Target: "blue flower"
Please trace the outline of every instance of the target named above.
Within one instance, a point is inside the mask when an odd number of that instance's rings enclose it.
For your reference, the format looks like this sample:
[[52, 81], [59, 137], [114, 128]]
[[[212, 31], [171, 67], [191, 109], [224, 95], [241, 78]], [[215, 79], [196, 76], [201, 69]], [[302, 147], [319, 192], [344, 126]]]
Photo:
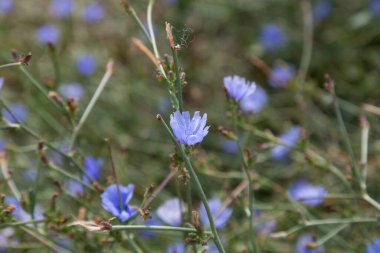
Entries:
[[208, 133], [209, 126], [206, 127], [207, 116], [206, 112], [201, 118], [199, 111], [196, 111], [192, 119], [190, 120], [190, 112], [182, 112], [177, 111], [170, 115], [170, 124], [174, 134], [181, 143], [188, 145], [193, 145], [202, 141], [203, 139]]
[[[232, 214], [232, 209], [230, 208], [225, 208], [221, 211], [219, 211], [223, 208], [223, 204], [220, 199], [216, 198], [213, 198], [208, 200], [208, 202], [212, 216], [214, 217], [214, 220], [216, 228], [221, 228], [225, 227]], [[208, 226], [210, 225], [206, 210], [203, 204], [201, 204], [200, 209], [200, 216], [202, 223]]]
[[[133, 198], [134, 185], [130, 184], [127, 186], [118, 185], [114, 184], [106, 188], [106, 190], [101, 194], [102, 204], [103, 208], [119, 219], [124, 222], [133, 216], [137, 214], [138, 210], [132, 207], [133, 206], [128, 205], [129, 201]], [[120, 191], [121, 198], [122, 200], [120, 201], [118, 192]], [[123, 206], [120, 206], [121, 202]]]
[[91, 23], [95, 23], [100, 21], [103, 19], [105, 12], [103, 5], [102, 5], [99, 3], [93, 3], [86, 6], [83, 13], [83, 18], [86, 22]]
[[2, 89], [4, 82], [4, 78], [0, 77], [0, 91]]
[[181, 241], [180, 243], [176, 243], [169, 245], [169, 247], [167, 249], [166, 253], [185, 253], [185, 246]]
[[319, 0], [318, 2], [314, 4], [312, 10], [315, 22], [320, 22], [327, 18], [330, 14], [332, 9], [332, 5], [330, 1], [326, 0]]
[[324, 250], [323, 246], [317, 247], [318, 248], [313, 248], [312, 249], [311, 244], [316, 242], [316, 238], [313, 235], [309, 234], [304, 234], [298, 238], [296, 246], [296, 253], [320, 253], [324, 252]]
[[289, 81], [293, 78], [296, 73], [295, 69], [293, 66], [283, 65], [276, 65], [272, 70], [270, 75], [269, 78], [269, 83], [272, 87], [277, 88], [283, 87], [287, 86]]
[[96, 69], [96, 61], [94, 57], [90, 54], [82, 54], [77, 58], [76, 63], [77, 68], [80, 73], [87, 76], [93, 74]]
[[227, 153], [233, 154], [237, 152], [238, 150], [238, 145], [236, 141], [234, 140], [229, 140], [231, 139], [224, 141], [224, 143], [222, 145], [222, 149]]
[[52, 0], [49, 8], [51, 13], [55, 16], [61, 18], [67, 17], [71, 15], [73, 8], [73, 1], [71, 0]]
[[367, 244], [366, 248], [366, 252], [369, 253], [379, 253], [380, 251], [380, 237], [378, 237], [374, 239], [372, 243]]
[[[155, 231], [144, 230], [140, 232], [139, 235], [147, 239], [152, 239], [156, 237], [158, 233], [159, 232]], [[156, 226], [161, 225], [161, 223], [159, 219], [154, 215], [152, 215], [154, 216], [142, 223], [145, 225], [150, 226]]]
[[93, 181], [97, 181], [100, 177], [101, 169], [104, 163], [104, 162], [103, 158], [100, 157], [96, 158], [92, 156], [87, 156], [85, 159], [84, 163], [84, 167], [87, 174], [90, 178], [88, 178], [85, 174], [83, 177], [83, 181], [89, 184]]
[[24, 179], [30, 182], [34, 182], [36, 180], [37, 176], [37, 170], [34, 168], [29, 168], [23, 171], [23, 175]]
[[272, 157], [276, 159], [281, 159], [285, 158], [292, 149], [296, 144], [300, 136], [301, 132], [301, 127], [296, 125], [297, 126], [293, 126], [280, 136], [281, 144], [277, 144], [272, 150]]
[[0, 15], [3, 14], [7, 14], [11, 12], [13, 10], [14, 6], [14, 1], [12, 0], [1, 0], [0, 3]]
[[4, 152], [6, 147], [6, 144], [4, 140], [0, 139], [0, 152]]
[[167, 200], [159, 207], [158, 208], [156, 212], [157, 215], [160, 219], [161, 220], [167, 224], [174, 226], [178, 226], [181, 225], [182, 221], [182, 202], [177, 198], [173, 198], [168, 200]]
[[4, 108], [2, 110], [2, 115], [4, 119], [13, 124], [19, 123], [23, 123], [26, 119], [28, 114], [28, 110], [27, 109], [24, 105], [17, 103], [13, 103], [8, 105], [11, 112], [10, 114], [9, 111]]
[[[8, 205], [14, 205], [16, 208], [12, 213], [13, 216], [17, 219], [21, 221], [28, 221], [32, 220], [32, 216], [24, 210], [20, 203], [16, 198], [12, 197], [6, 197], [4, 202]], [[43, 211], [41, 207], [37, 204], [34, 207], [33, 215], [33, 219], [37, 220], [44, 219]]]
[[250, 113], [248, 112], [256, 113], [260, 112], [264, 106], [265, 106], [268, 101], [268, 96], [266, 92], [261, 86], [257, 85], [256, 86], [256, 91], [247, 96], [246, 96], [240, 101], [240, 105], [241, 109], [244, 113]]
[[370, 7], [373, 12], [376, 16], [380, 16], [380, 0], [372, 0], [370, 3]]
[[75, 180], [68, 180], [66, 181], [67, 189], [68, 193], [73, 196], [78, 196], [83, 195], [84, 189], [82, 184]]
[[14, 247], [19, 244], [19, 241], [16, 239], [11, 237], [15, 234], [15, 229], [12, 227], [8, 227], [1, 230], [0, 231], [0, 253], [4, 253], [8, 252], [7, 248]]
[[229, 96], [233, 98], [235, 101], [239, 101], [245, 97], [255, 92], [256, 88], [256, 84], [253, 82], [251, 83], [244, 78], [239, 76], [234, 75], [236, 76], [228, 76], [224, 77], [224, 86], [227, 91]]
[[84, 89], [82, 85], [78, 83], [68, 83], [61, 85], [58, 90], [61, 96], [62, 96], [67, 99], [69, 98], [73, 99], [78, 100], [82, 97], [84, 93]]
[[37, 38], [40, 43], [48, 44], [49, 43], [56, 44], [60, 36], [60, 32], [57, 26], [51, 24], [47, 24], [47, 25], [42, 26], [37, 29]]
[[327, 192], [324, 187], [319, 185], [317, 186], [311, 185], [308, 181], [304, 180], [298, 180], [292, 184], [288, 190], [288, 193], [289, 197], [297, 201], [299, 201], [306, 205], [311, 206], [315, 206], [321, 204], [328, 193]]
[[260, 39], [261, 43], [266, 50], [269, 51], [274, 52], [281, 48], [285, 46], [287, 42], [287, 37], [285, 33], [283, 31], [281, 27], [276, 24], [272, 23], [268, 23], [268, 24], [263, 25], [261, 29]]

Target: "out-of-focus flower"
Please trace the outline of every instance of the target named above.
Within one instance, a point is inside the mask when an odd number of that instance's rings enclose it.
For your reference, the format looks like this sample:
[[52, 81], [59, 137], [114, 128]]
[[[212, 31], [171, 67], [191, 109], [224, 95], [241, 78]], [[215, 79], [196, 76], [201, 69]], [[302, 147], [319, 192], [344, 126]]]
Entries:
[[369, 253], [379, 253], [380, 251], [380, 237], [378, 237], [374, 239], [372, 243], [368, 243], [366, 246], [366, 252]]
[[245, 78], [238, 76], [234, 75], [236, 76], [228, 76], [224, 77], [224, 86], [228, 93], [228, 95], [236, 101], [238, 101], [238, 102], [246, 96], [248, 96], [253, 93], [254, 93], [256, 89], [256, 85], [254, 82], [250, 82], [245, 79]]
[[[15, 206], [16, 208], [12, 213], [13, 216], [17, 219], [21, 221], [28, 221], [32, 220], [32, 216], [24, 210], [20, 203], [16, 198], [12, 197], [6, 197], [5, 200], [5, 204], [9, 205], [11, 204]], [[33, 215], [33, 219], [37, 220], [44, 219], [43, 211], [41, 207], [37, 204], [34, 207]]]
[[240, 105], [241, 109], [244, 113], [250, 113], [248, 112], [256, 113], [260, 112], [264, 106], [265, 106], [268, 101], [268, 96], [266, 92], [261, 86], [257, 85], [256, 84], [256, 88], [255, 92], [251, 93], [250, 95], [246, 96], [240, 101]]
[[185, 253], [185, 245], [182, 243], [176, 243], [169, 245], [169, 247], [167, 249], [166, 253]]
[[58, 91], [60, 94], [62, 96], [67, 99], [69, 98], [73, 99], [78, 100], [82, 97], [84, 93], [84, 89], [82, 85], [78, 83], [67, 83], [62, 85], [61, 85], [58, 90]]
[[320, 0], [314, 4], [312, 9], [313, 15], [315, 22], [320, 22], [327, 18], [330, 14], [332, 9], [332, 3], [328, 0]]
[[380, 16], [380, 0], [372, 0], [370, 3], [370, 8], [372, 11], [376, 16]]
[[[102, 204], [103, 208], [119, 219], [124, 222], [139, 212], [134, 208], [132, 206], [128, 205], [129, 201], [133, 198], [134, 185], [130, 184], [127, 186], [118, 185], [114, 184], [106, 188], [106, 190], [101, 194]], [[119, 191], [120, 193], [121, 201], [119, 198]]]
[[[220, 199], [216, 198], [211, 198], [213, 199], [208, 200], [208, 202], [212, 216], [214, 217], [214, 220], [216, 228], [221, 228], [225, 227], [232, 214], [232, 209], [230, 208], [226, 208], [221, 211], [220, 211], [222, 207], [223, 204]], [[206, 210], [203, 204], [201, 204], [200, 209], [200, 216], [202, 223], [208, 226], [210, 225]]]
[[52, 15], [61, 18], [67, 17], [71, 15], [73, 8], [73, 1], [71, 0], [52, 0], [49, 8]]
[[272, 87], [277, 88], [279, 88], [287, 86], [289, 82], [294, 76], [296, 72], [293, 66], [287, 65], [276, 65], [272, 70], [270, 75], [269, 78], [269, 83]]
[[100, 177], [101, 169], [104, 163], [104, 159], [100, 157], [96, 158], [92, 156], [87, 156], [85, 159], [84, 163], [84, 167], [87, 174], [90, 178], [88, 178], [85, 174], [83, 177], [83, 181], [90, 184], [93, 181], [95, 181], [99, 179]]
[[4, 78], [2, 77], [0, 77], [0, 91], [2, 89], [4, 82]]
[[0, 15], [3, 14], [7, 14], [11, 12], [13, 10], [14, 6], [14, 1], [12, 0], [0, 0]]
[[82, 54], [77, 58], [76, 63], [77, 68], [80, 73], [87, 76], [93, 74], [96, 69], [96, 61], [94, 57], [90, 54]]
[[298, 238], [296, 246], [296, 253], [320, 253], [324, 252], [324, 248], [322, 246], [314, 248], [313, 245], [316, 241], [316, 239], [313, 235], [309, 234], [305, 234], [303, 235], [302, 235]]
[[264, 25], [263, 25], [261, 29], [260, 39], [261, 43], [266, 50], [272, 52], [274, 52], [281, 48], [285, 46], [287, 42], [287, 37], [286, 35], [280, 26], [274, 23], [269, 23]]
[[103, 5], [99, 3], [91, 3], [85, 7], [83, 14], [83, 19], [88, 23], [94, 23], [98, 22], [102, 20], [105, 14], [105, 11]]
[[82, 184], [77, 181], [73, 180], [68, 180], [66, 181], [67, 189], [68, 193], [73, 196], [78, 196], [83, 195], [84, 189]]
[[29, 168], [23, 171], [23, 175], [24, 179], [30, 182], [34, 182], [37, 176], [37, 170], [34, 168]]
[[224, 141], [222, 145], [222, 149], [227, 153], [233, 154], [237, 152], [238, 150], [238, 145], [236, 141], [234, 140], [229, 140], [231, 139]]
[[182, 221], [182, 202], [177, 198], [173, 198], [168, 200], [167, 200], [157, 209], [156, 213], [160, 220], [161, 220], [167, 224], [174, 226], [178, 226], [181, 225]]
[[[157, 235], [157, 231], [142, 230], [139, 234], [140, 235], [143, 237], [147, 239], [152, 239], [156, 237]], [[154, 215], [152, 215], [154, 216], [142, 223], [145, 225], [152, 226], [156, 226], [161, 225], [161, 223], [159, 219]]]
[[297, 180], [297, 181], [293, 183], [290, 187], [288, 191], [289, 196], [293, 199], [301, 202], [306, 205], [311, 206], [315, 206], [321, 204], [328, 193], [323, 186], [317, 185], [319, 186], [315, 186], [310, 184], [305, 180]]
[[5, 141], [2, 139], [0, 139], [0, 152], [4, 152], [5, 151], [6, 145]]
[[257, 210], [254, 210], [254, 215], [253, 219], [254, 219], [256, 224], [256, 228], [257, 232], [261, 235], [267, 235], [272, 232], [273, 232], [276, 227], [277, 223], [275, 219], [266, 217], [263, 211], [259, 209], [255, 209]]
[[2, 115], [4, 119], [13, 124], [15, 124], [19, 122], [22, 123], [26, 120], [28, 113], [28, 112], [27, 108], [23, 105], [19, 103], [13, 103], [8, 106], [11, 112], [11, 113], [7, 110], [4, 107], [2, 110]]
[[299, 126], [293, 126], [290, 128], [284, 133], [280, 136], [281, 144], [277, 144], [272, 150], [272, 157], [276, 159], [280, 159], [285, 158], [292, 149], [296, 144], [300, 136], [301, 132], [301, 127]]
[[57, 26], [51, 24], [47, 24], [42, 26], [37, 29], [37, 33], [36, 33], [38, 41], [41, 43], [47, 44], [49, 43], [56, 44], [60, 36], [60, 32]]
[[15, 233], [15, 232], [14, 228], [10, 227], [8, 227], [1, 230], [0, 231], [0, 253], [4, 253], [8, 252], [7, 249], [7, 248], [11, 246], [15, 246], [20, 242], [16, 239], [13, 239], [12, 237]]
[[190, 112], [182, 112], [177, 111], [170, 115], [170, 124], [174, 134], [181, 143], [188, 145], [193, 145], [202, 141], [203, 139], [208, 133], [209, 126], [206, 127], [207, 117], [206, 113], [201, 117], [199, 111], [196, 111], [192, 119], [190, 119]]

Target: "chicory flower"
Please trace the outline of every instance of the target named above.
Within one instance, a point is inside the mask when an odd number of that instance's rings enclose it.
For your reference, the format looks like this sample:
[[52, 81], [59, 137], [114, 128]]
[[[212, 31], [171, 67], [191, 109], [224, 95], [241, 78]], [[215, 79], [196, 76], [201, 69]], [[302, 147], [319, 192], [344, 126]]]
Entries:
[[315, 186], [310, 184], [305, 180], [298, 180], [289, 187], [288, 193], [291, 198], [297, 201], [299, 201], [306, 205], [311, 206], [315, 206], [321, 204], [328, 193], [323, 186], [317, 185], [319, 186]]
[[[223, 205], [223, 204], [220, 199], [216, 198], [211, 198], [213, 199], [208, 200], [208, 202], [212, 216], [214, 217], [214, 220], [216, 228], [221, 228], [225, 227], [232, 214], [232, 209], [230, 208], [225, 208], [221, 211], [220, 211]], [[206, 210], [203, 204], [201, 204], [200, 209], [200, 216], [202, 223], [208, 226], [210, 225]]]
[[281, 144], [277, 144], [272, 150], [272, 157], [276, 159], [281, 159], [286, 157], [287, 155], [292, 149], [296, 144], [301, 134], [301, 127], [299, 126], [293, 126], [280, 136]]
[[236, 76], [228, 76], [224, 77], [224, 86], [227, 91], [229, 96], [238, 102], [244, 98], [245, 96], [249, 96], [250, 94], [254, 93], [256, 89], [256, 85], [254, 82], [250, 82], [245, 79], [245, 78], [238, 76], [234, 75]]
[[298, 238], [296, 246], [296, 253], [320, 253], [324, 252], [324, 250], [323, 246], [322, 246], [315, 248], [311, 247], [311, 244], [316, 242], [316, 237], [310, 234], [304, 234]]
[[167, 200], [157, 209], [156, 213], [159, 218], [160, 219], [167, 224], [174, 226], [178, 226], [181, 225], [182, 221], [182, 203], [180, 199], [178, 198], [174, 198]]

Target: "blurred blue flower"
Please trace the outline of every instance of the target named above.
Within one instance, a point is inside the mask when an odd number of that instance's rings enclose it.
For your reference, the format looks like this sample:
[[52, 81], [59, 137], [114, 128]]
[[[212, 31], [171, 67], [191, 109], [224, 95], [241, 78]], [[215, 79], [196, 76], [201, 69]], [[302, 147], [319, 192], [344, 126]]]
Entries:
[[37, 170], [34, 168], [29, 168], [23, 171], [23, 175], [24, 179], [30, 182], [34, 182], [36, 180], [37, 176]]
[[5, 141], [1, 139], [0, 140], [0, 150], [1, 152], [5, 151], [6, 145]]
[[167, 249], [166, 253], [185, 253], [185, 246], [181, 241], [180, 243], [176, 243], [169, 245], [169, 247]]
[[104, 159], [100, 157], [96, 158], [92, 156], [87, 156], [85, 159], [84, 164], [84, 168], [87, 174], [90, 178], [88, 178], [85, 174], [83, 177], [83, 181], [89, 184], [93, 181], [97, 181], [100, 177], [101, 169], [104, 163]]
[[192, 119], [190, 120], [190, 112], [182, 112], [177, 111], [170, 115], [170, 124], [174, 134], [181, 143], [188, 145], [193, 145], [202, 141], [203, 139], [208, 133], [209, 126], [206, 127], [207, 117], [206, 112], [201, 118], [199, 111], [196, 111]]
[[69, 98], [73, 99], [78, 100], [82, 97], [84, 93], [84, 89], [82, 85], [78, 83], [67, 83], [62, 85], [61, 85], [58, 90], [60, 95], [67, 99]]
[[[133, 198], [134, 184], [130, 184], [127, 186], [123, 186], [114, 184], [108, 187], [107, 187], [105, 191], [101, 194], [102, 204], [103, 208], [119, 219], [124, 222], [133, 216], [137, 214], [138, 210], [132, 207], [133, 206], [128, 205], [129, 201]], [[122, 201], [119, 199], [119, 190], [120, 192]], [[123, 206], [120, 207], [121, 201]]]
[[314, 4], [312, 9], [313, 15], [315, 22], [320, 22], [327, 18], [330, 14], [332, 9], [332, 3], [328, 0], [320, 0]]
[[256, 88], [256, 84], [253, 82], [251, 83], [244, 78], [239, 76], [234, 75], [236, 76], [228, 76], [224, 77], [224, 86], [227, 91], [229, 96], [233, 98], [235, 101], [239, 101], [245, 97], [255, 92]]
[[257, 85], [256, 84], [256, 88], [255, 92], [251, 93], [250, 95], [246, 96], [240, 101], [240, 105], [241, 109], [244, 113], [250, 113], [248, 112], [256, 113], [260, 112], [264, 106], [265, 106], [268, 101], [268, 96], [266, 92], [261, 86]]
[[[213, 198], [208, 200], [208, 202], [212, 216], [214, 217], [214, 220], [216, 228], [221, 228], [225, 227], [232, 214], [232, 209], [230, 208], [225, 208], [221, 211], [220, 211], [223, 206], [223, 204], [220, 199], [216, 198]], [[203, 204], [201, 204], [200, 209], [200, 216], [202, 223], [208, 226], [210, 225], [206, 210]]]
[[[16, 198], [12, 197], [6, 197], [4, 202], [8, 205], [14, 205], [16, 208], [12, 213], [13, 216], [17, 219], [21, 221], [27, 221], [32, 220], [32, 219], [31, 215], [24, 210], [20, 203]], [[43, 211], [41, 207], [37, 204], [34, 207], [33, 215], [33, 219], [37, 220], [44, 219]]]
[[233, 154], [237, 152], [238, 150], [238, 145], [236, 141], [234, 140], [229, 139], [225, 141], [224, 141], [222, 145], [222, 149], [227, 153]]
[[71, 179], [66, 181], [67, 190], [69, 194], [75, 197], [75, 196], [79, 196], [83, 195], [84, 189], [82, 184], [75, 180], [71, 180]]
[[49, 43], [56, 44], [60, 36], [60, 32], [57, 26], [50, 24], [46, 24], [48, 25], [44, 25], [38, 28], [36, 33], [38, 41], [41, 43], [47, 44]]
[[315, 206], [321, 204], [328, 193], [323, 186], [318, 185], [318, 186], [311, 185], [308, 181], [304, 180], [298, 180], [292, 184], [289, 188], [288, 191], [289, 197], [297, 201], [299, 201], [306, 205], [311, 206]]
[[[159, 232], [155, 231], [144, 230], [140, 232], [139, 235], [147, 239], [152, 239], [156, 237], [158, 233]], [[154, 215], [152, 217], [144, 222], [143, 223], [144, 225], [151, 226], [156, 226], [161, 225], [161, 223], [159, 219]]]
[[50, 10], [51, 14], [57, 17], [62, 18], [70, 16], [72, 12], [73, 8], [73, 1], [71, 0], [52, 0], [50, 6]]
[[324, 250], [323, 246], [321, 246], [317, 248], [312, 248], [310, 244], [316, 242], [316, 238], [313, 235], [309, 234], [304, 234], [298, 238], [296, 246], [296, 253], [320, 253], [324, 252]]
[[277, 223], [275, 219], [271, 219], [264, 221], [258, 224], [256, 228], [259, 234], [263, 235], [267, 235], [273, 232], [275, 229], [277, 225]]
[[12, 0], [0, 0], [0, 15], [3, 14], [7, 14], [11, 12], [13, 10], [14, 6], [14, 1]]
[[284, 133], [280, 136], [281, 144], [277, 144], [272, 150], [272, 157], [276, 159], [281, 159], [285, 158], [292, 149], [296, 144], [300, 136], [301, 132], [301, 127], [296, 125], [291, 127]]
[[380, 251], [380, 237], [378, 237], [374, 239], [372, 243], [367, 244], [366, 248], [366, 252], [369, 253], [379, 253]]
[[0, 77], [0, 91], [2, 89], [4, 82], [4, 78], [2, 77]]
[[285, 65], [276, 65], [272, 70], [270, 75], [269, 78], [269, 83], [272, 87], [277, 88], [283, 87], [287, 86], [288, 82], [293, 78], [296, 73], [295, 69], [293, 66]]
[[166, 200], [162, 205], [158, 207], [156, 213], [160, 220], [161, 220], [167, 224], [174, 226], [178, 226], [181, 225], [182, 221], [182, 203], [180, 199], [178, 198], [171, 198], [173, 199]]
[[96, 69], [96, 59], [90, 54], [83, 54], [79, 56], [76, 61], [76, 66], [79, 72], [82, 74], [87, 76], [93, 74]]
[[13, 227], [8, 227], [1, 230], [0, 231], [0, 253], [4, 253], [8, 252], [7, 248], [8, 248], [11, 246], [15, 246], [20, 243], [19, 242], [17, 239], [13, 239], [12, 237], [15, 233], [15, 231]]
[[83, 18], [86, 22], [90, 23], [94, 23], [98, 22], [102, 20], [105, 14], [105, 11], [103, 5], [99, 3], [91, 3], [85, 7], [83, 14]]
[[370, 7], [373, 12], [376, 16], [380, 16], [380, 0], [372, 0], [370, 3]]
[[261, 43], [266, 50], [269, 51], [274, 52], [281, 48], [285, 46], [287, 42], [287, 37], [286, 35], [280, 26], [274, 23], [268, 23], [264, 25], [263, 25], [261, 29], [260, 39]]
[[8, 106], [11, 112], [10, 114], [9, 111], [4, 108], [2, 110], [2, 114], [3, 118], [7, 120], [9, 122], [15, 124], [19, 122], [22, 123], [26, 120], [28, 113], [28, 112], [27, 108], [23, 105], [19, 103], [12, 103], [8, 105]]

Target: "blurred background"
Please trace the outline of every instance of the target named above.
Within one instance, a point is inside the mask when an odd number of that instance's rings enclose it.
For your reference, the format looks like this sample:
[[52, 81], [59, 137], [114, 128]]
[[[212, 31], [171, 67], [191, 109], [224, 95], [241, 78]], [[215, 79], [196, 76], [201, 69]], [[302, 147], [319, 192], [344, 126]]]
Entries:
[[[259, 219], [277, 221], [271, 231], [286, 230], [297, 224], [301, 216], [288, 210], [287, 189], [296, 179], [305, 179], [316, 185], [323, 185], [329, 193], [336, 196], [344, 192], [344, 186], [340, 184], [331, 172], [307, 159], [309, 148], [348, 174], [351, 158], [344, 148], [332, 102], [332, 96], [324, 87], [324, 77], [327, 73], [334, 79], [344, 119], [355, 154], [359, 157], [361, 138], [360, 115], [365, 114], [371, 126], [369, 141], [368, 190], [373, 198], [379, 198], [377, 169], [380, 162], [377, 155], [380, 150], [379, 108], [380, 28], [380, 1], [348, 1], [212, 0], [157, 0], [154, 7], [153, 20], [158, 48], [162, 56], [171, 53], [165, 30], [165, 20], [173, 25], [175, 38], [182, 48], [178, 53], [180, 64], [186, 74], [187, 84], [183, 87], [185, 111], [207, 113], [210, 132], [201, 145], [196, 147], [193, 162], [209, 197], [218, 197], [224, 201], [243, 180], [236, 144], [218, 132], [219, 125], [232, 130], [228, 103], [223, 87], [225, 76], [239, 75], [259, 85], [262, 93], [260, 105], [243, 107], [244, 127], [237, 133], [256, 160], [254, 169], [258, 179], [255, 183], [255, 198], [262, 206]], [[75, 146], [74, 157], [81, 165], [87, 156], [102, 157], [104, 163], [98, 183], [102, 188], [112, 184], [111, 164], [104, 138], [110, 139], [120, 184], [135, 184], [135, 195], [131, 202], [137, 205], [142, 201], [145, 190], [150, 184], [158, 185], [172, 170], [170, 156], [175, 150], [166, 133], [155, 117], [159, 112], [167, 122], [172, 110], [165, 83], [157, 79], [157, 72], [153, 63], [131, 42], [134, 37], [148, 44], [146, 39], [133, 19], [126, 14], [119, 1], [53, 0], [16, 1], [0, 0], [0, 65], [14, 62], [11, 53], [14, 49], [20, 56], [31, 52], [33, 56], [26, 69], [47, 91], [56, 91], [63, 99], [74, 98], [76, 105], [76, 120], [82, 114], [104, 74], [109, 59], [114, 59], [114, 73], [80, 132]], [[30, 79], [16, 66], [0, 69], [0, 76], [5, 80], [0, 95], [28, 127], [46, 141], [65, 152], [72, 129], [68, 121], [32, 84]], [[58, 191], [57, 182], [63, 184], [66, 179], [42, 166], [37, 153], [37, 140], [19, 129], [4, 128], [0, 132], [13, 178], [25, 199], [32, 190], [38, 203], [48, 210], [54, 192]], [[52, 240], [75, 252], [132, 252], [124, 242], [109, 243], [110, 237], [88, 233], [82, 229], [50, 228], [48, 235], [56, 233], [58, 237]], [[71, 194], [66, 181], [64, 193], [58, 197], [56, 218], [61, 215], [71, 220], [80, 215], [80, 208], [88, 209], [83, 218], [89, 220], [97, 216], [107, 219], [112, 216], [101, 208], [100, 195], [84, 191], [79, 195]], [[325, 252], [365, 252], [365, 245], [378, 235], [378, 226], [365, 224], [341, 231], [338, 240], [329, 240], [324, 247]], [[367, 205], [353, 205], [353, 199], [333, 197], [325, 200], [323, 204], [308, 211], [316, 218], [337, 217], [353, 215], [373, 217], [378, 213]], [[226, 228], [221, 230], [229, 252], [243, 252], [247, 224], [242, 207], [245, 195], [241, 194], [230, 205], [234, 212]], [[302, 126], [298, 149], [277, 159], [271, 150], [276, 144], [252, 131], [256, 129], [278, 137], [293, 126]], [[137, 242], [153, 252], [166, 252], [168, 246], [183, 239], [181, 235], [161, 233], [150, 239], [137, 236]], [[263, 252], [295, 252], [298, 233], [283, 239], [275, 239], [262, 235]], [[177, 174], [152, 203], [152, 213], [167, 199], [185, 196]], [[35, 247], [39, 243], [25, 232], [16, 229], [11, 236], [21, 247], [8, 248], [8, 252], [48, 252]], [[130, 1], [129, 2], [145, 26], [148, 1]], [[57, 154], [49, 152], [63, 169], [74, 175], [81, 175], [70, 163]], [[0, 182], [0, 193], [11, 195], [3, 177]], [[313, 227], [305, 230], [321, 237], [324, 233]], [[194, 205], [201, 203], [194, 193]], [[303, 88], [300, 99], [298, 89], [300, 83]], [[3, 127], [7, 113], [3, 110]], [[40, 171], [38, 181], [35, 176]]]

